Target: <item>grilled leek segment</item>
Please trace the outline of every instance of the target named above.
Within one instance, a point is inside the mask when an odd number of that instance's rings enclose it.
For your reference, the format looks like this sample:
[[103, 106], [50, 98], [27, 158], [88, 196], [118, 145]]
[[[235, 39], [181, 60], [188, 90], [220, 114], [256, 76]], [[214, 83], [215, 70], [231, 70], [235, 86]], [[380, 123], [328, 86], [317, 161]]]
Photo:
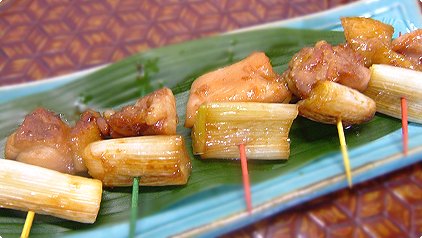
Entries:
[[408, 120], [412, 122], [422, 123], [422, 72], [403, 68], [386, 65], [372, 65], [371, 69], [371, 78], [367, 90], [363, 93], [373, 99], [376, 103], [377, 111], [384, 114], [397, 118], [401, 118], [401, 104], [400, 102], [402, 97], [406, 98], [408, 107]]
[[284, 159], [288, 159], [290, 152], [290, 145], [288, 137], [289, 131], [293, 121], [297, 117], [298, 111], [296, 105], [289, 104], [226, 102], [202, 104], [199, 109], [192, 132], [193, 146], [193, 152], [204, 159], [211, 158], [226, 159], [239, 158], [239, 144], [245, 144], [246, 148], [246, 154], [248, 159], [261, 159], [265, 160]]
[[183, 137], [174, 135], [176, 136], [147, 136], [113, 139], [95, 142], [90, 144], [85, 148], [84, 157], [84, 161], [89, 173], [92, 177], [100, 180], [107, 186], [131, 186], [133, 182], [133, 177], [140, 177], [140, 185], [147, 186], [181, 185], [186, 184], [190, 174], [191, 168], [190, 159], [186, 151], [185, 145]]
[[0, 208], [6, 208], [25, 211], [33, 211], [38, 214], [45, 214], [83, 223], [94, 223], [96, 219], [100, 206], [102, 191], [102, 184], [99, 180], [70, 175], [62, 173], [52, 170], [11, 160], [0, 159]]
[[348, 87], [329, 81], [319, 81], [314, 86], [308, 98], [298, 102], [299, 112], [300, 115], [318, 122], [330, 124], [336, 124], [337, 120], [341, 119], [344, 125], [359, 124], [368, 121], [373, 118], [376, 111], [376, 104], [372, 99], [357, 91]]

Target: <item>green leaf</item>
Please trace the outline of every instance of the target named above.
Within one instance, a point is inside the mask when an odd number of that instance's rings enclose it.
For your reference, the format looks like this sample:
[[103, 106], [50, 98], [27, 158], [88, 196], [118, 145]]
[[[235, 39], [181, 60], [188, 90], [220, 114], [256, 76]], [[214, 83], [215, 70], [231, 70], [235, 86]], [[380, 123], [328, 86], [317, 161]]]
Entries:
[[[135, 55], [53, 91], [22, 98], [0, 106], [0, 138], [6, 138], [21, 122], [26, 114], [38, 106], [42, 106], [62, 114], [70, 122], [74, 121], [82, 110], [89, 107], [99, 110], [128, 104], [149, 92], [164, 86], [170, 87], [176, 95], [178, 113], [180, 122], [177, 131], [185, 137], [192, 160], [193, 171], [187, 186], [155, 187], [140, 187], [140, 197], [139, 216], [144, 217], [175, 206], [180, 206], [193, 199], [197, 199], [211, 189], [226, 186], [230, 189], [241, 189], [241, 173], [239, 161], [201, 160], [192, 156], [190, 130], [183, 127], [188, 91], [194, 79], [204, 73], [242, 59], [254, 51], [263, 51], [269, 56], [276, 71], [281, 73], [287, 68], [287, 64], [293, 55], [303, 47], [313, 45], [319, 40], [323, 39], [333, 44], [344, 42], [343, 33], [337, 32], [284, 29], [268, 29], [263, 30], [218, 36], [152, 50]], [[254, 184], [279, 176], [338, 150], [338, 140], [335, 126], [316, 123], [299, 117], [294, 122], [290, 133], [291, 143], [291, 155], [289, 161], [251, 161], [249, 165], [251, 180]], [[117, 188], [104, 190], [100, 212], [96, 224], [89, 225], [66, 221], [48, 216], [37, 215], [31, 233], [31, 237], [41, 237], [58, 233], [98, 229], [113, 223], [129, 222], [131, 192], [131, 188]], [[349, 147], [359, 146], [383, 136], [399, 128], [401, 124], [395, 119], [377, 115], [373, 120], [366, 124], [346, 130], [346, 136]], [[0, 233], [3, 237], [16, 236], [20, 234], [24, 221], [24, 212], [2, 209], [0, 217]]]

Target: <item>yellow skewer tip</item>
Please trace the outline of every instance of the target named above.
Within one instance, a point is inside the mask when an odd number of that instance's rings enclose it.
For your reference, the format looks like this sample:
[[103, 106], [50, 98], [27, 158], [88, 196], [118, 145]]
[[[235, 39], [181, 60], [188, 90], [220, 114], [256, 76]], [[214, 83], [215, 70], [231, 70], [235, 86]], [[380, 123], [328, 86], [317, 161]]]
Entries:
[[28, 211], [24, 226], [20, 237], [22, 238], [26, 238], [30, 236], [29, 235], [32, 225], [35, 214], [33, 211]]
[[349, 188], [352, 188], [352, 175], [350, 166], [350, 162], [347, 148], [342, 121], [340, 118], [337, 121], [337, 126], [340, 143], [340, 146], [343, 158], [344, 165]]

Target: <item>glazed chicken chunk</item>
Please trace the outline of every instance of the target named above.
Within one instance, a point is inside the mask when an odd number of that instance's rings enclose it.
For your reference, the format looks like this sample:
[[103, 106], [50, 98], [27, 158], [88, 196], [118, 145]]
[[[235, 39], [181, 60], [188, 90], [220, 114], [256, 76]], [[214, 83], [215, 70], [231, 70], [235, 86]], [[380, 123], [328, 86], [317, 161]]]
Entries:
[[104, 115], [110, 128], [110, 136], [114, 138], [147, 135], [175, 135], [178, 118], [177, 117], [175, 98], [171, 90], [167, 88], [164, 88], [151, 93], [140, 99], [133, 105], [127, 106], [116, 112], [109, 112]]
[[177, 122], [176, 103], [174, 96], [170, 89], [165, 88], [156, 91], [140, 99], [133, 105], [124, 107], [121, 111], [110, 113], [102, 117], [100, 113], [90, 110], [84, 112], [73, 128], [64, 123], [59, 116], [43, 108], [39, 108], [27, 116], [22, 124], [7, 140], [5, 151], [5, 158], [22, 162], [39, 166], [71, 174], [87, 171], [83, 161], [84, 150], [90, 143], [101, 140], [107, 137], [122, 137], [146, 135], [175, 135]]
[[26, 116], [23, 123], [13, 134], [8, 137], [5, 150], [5, 158], [39, 166], [65, 173], [72, 174], [87, 171], [82, 161], [83, 151], [88, 144], [102, 139], [102, 134], [100, 129], [97, 125], [97, 120], [101, 118], [99, 113], [92, 111], [87, 111], [82, 114], [80, 119], [73, 128], [69, 126], [57, 115], [43, 108], [37, 108], [30, 114]]
[[403, 35], [393, 40], [392, 45], [392, 49], [396, 52], [404, 55], [405, 56], [416, 65], [418, 65], [418, 69], [422, 71], [422, 29], [418, 29], [414, 31]]
[[396, 41], [393, 49], [392, 36], [394, 32], [394, 28], [392, 26], [373, 19], [360, 17], [349, 17], [347, 18], [342, 18], [341, 20], [347, 44], [355, 51], [364, 57], [365, 66], [369, 67], [373, 64], [388, 64], [394, 66], [413, 69], [416, 70], [422, 70], [420, 62], [414, 60], [401, 53], [408, 52], [408, 51], [402, 49], [411, 46], [403, 42], [405, 42], [415, 44], [410, 51], [418, 47], [416, 45], [420, 44], [420, 38], [418, 41], [418, 34], [420, 37], [420, 31]]
[[43, 108], [38, 108], [26, 116], [24, 121], [20, 127], [12, 134], [8, 138], [5, 150], [5, 158], [35, 165], [71, 174], [83, 172], [87, 170], [83, 162], [84, 150], [90, 143], [104, 139], [108, 137], [122, 137], [146, 135], [172, 135], [176, 134], [177, 117], [176, 110], [175, 99], [170, 89], [166, 88], [154, 92], [138, 100], [134, 105], [125, 107], [120, 111], [107, 115], [105, 119], [100, 113], [90, 110], [84, 112], [73, 128], [62, 121], [60, 117], [49, 111]]
[[370, 71], [364, 65], [362, 57], [346, 46], [332, 46], [323, 40], [316, 43], [315, 47], [308, 47], [301, 50], [295, 55], [289, 63], [288, 69], [284, 72], [283, 76], [287, 83], [290, 90], [298, 97], [302, 99], [307, 98], [314, 84], [321, 80], [327, 80], [339, 83], [358, 90], [359, 91], [364, 91], [368, 84], [370, 77]]
[[69, 137], [71, 129], [67, 124], [62, 121], [60, 117], [49, 111], [43, 108], [38, 108], [30, 114], [26, 116], [21, 126], [11, 135], [7, 139], [5, 150], [5, 158], [43, 167], [66, 173], [74, 174], [73, 157], [69, 142]]
[[250, 55], [241, 61], [229, 66], [208, 73], [201, 76], [193, 82], [190, 92], [189, 99], [187, 105], [185, 127], [190, 128], [193, 126], [198, 108], [202, 104], [208, 102], [221, 102], [225, 101], [238, 102], [287, 102], [291, 99], [291, 94], [288, 90], [285, 83], [279, 75], [273, 71], [269, 58], [262, 52], [255, 52]]
[[73, 156], [73, 165], [76, 172], [81, 172], [87, 170], [83, 162], [84, 150], [90, 143], [97, 141], [102, 140], [103, 136], [102, 131], [106, 131], [108, 126], [106, 125], [104, 120], [99, 113], [91, 110], [83, 112], [80, 118], [72, 129], [70, 135], [70, 145], [72, 150]]

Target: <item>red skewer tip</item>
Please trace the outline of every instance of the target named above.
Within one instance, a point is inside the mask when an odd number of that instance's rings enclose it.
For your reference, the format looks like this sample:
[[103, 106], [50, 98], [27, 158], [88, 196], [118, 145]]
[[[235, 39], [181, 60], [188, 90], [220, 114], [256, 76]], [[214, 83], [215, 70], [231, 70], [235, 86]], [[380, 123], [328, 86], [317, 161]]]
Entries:
[[403, 152], [405, 156], [406, 156], [408, 152], [408, 120], [407, 103], [406, 98], [402, 97], [401, 99], [401, 103], [402, 123], [402, 134]]
[[252, 203], [251, 198], [250, 185], [248, 171], [247, 163], [245, 146], [244, 144], [240, 144], [239, 147], [241, 164], [242, 174], [243, 183], [245, 200], [247, 208], [248, 213], [251, 214], [252, 212]]

